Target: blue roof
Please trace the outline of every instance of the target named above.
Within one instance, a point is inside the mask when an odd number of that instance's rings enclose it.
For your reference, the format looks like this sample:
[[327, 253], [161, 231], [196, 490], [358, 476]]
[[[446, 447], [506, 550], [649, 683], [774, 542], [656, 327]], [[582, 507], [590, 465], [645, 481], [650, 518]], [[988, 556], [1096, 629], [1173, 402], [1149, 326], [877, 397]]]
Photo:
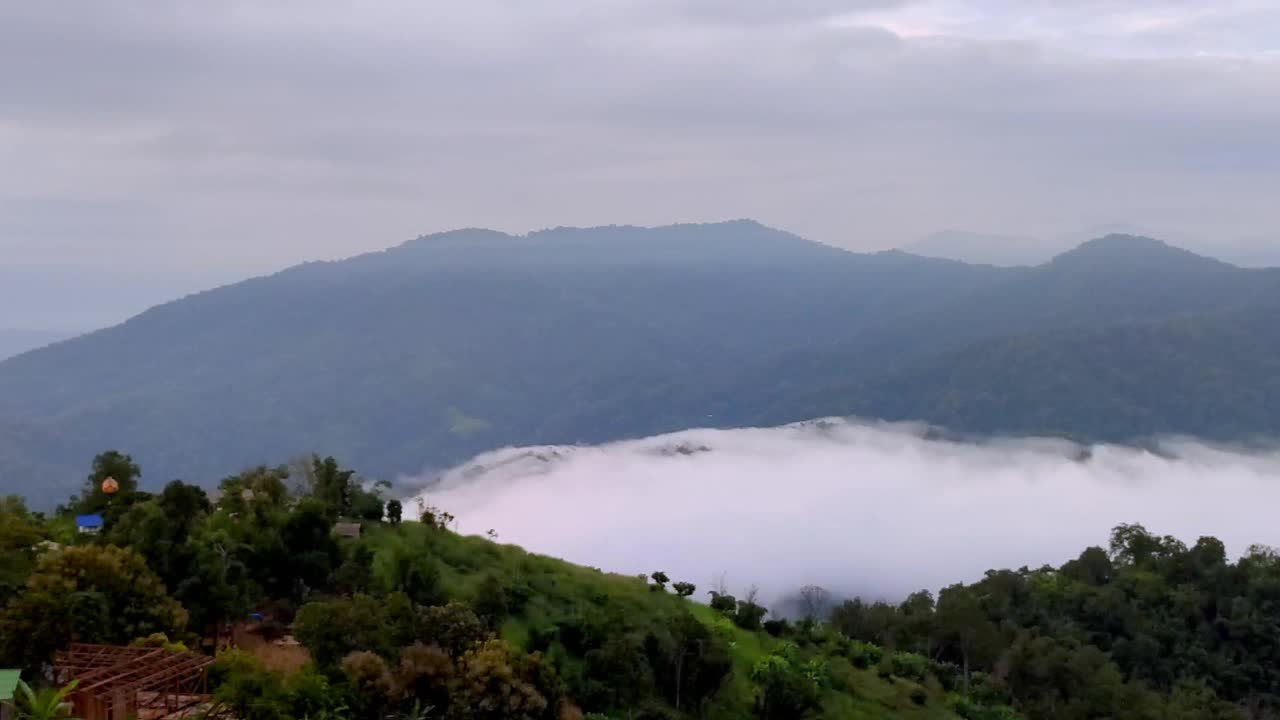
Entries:
[[80, 515], [76, 517], [76, 523], [78, 527], [86, 528], [97, 527], [101, 527], [104, 521], [101, 515], [97, 514], [88, 514], [86, 515]]

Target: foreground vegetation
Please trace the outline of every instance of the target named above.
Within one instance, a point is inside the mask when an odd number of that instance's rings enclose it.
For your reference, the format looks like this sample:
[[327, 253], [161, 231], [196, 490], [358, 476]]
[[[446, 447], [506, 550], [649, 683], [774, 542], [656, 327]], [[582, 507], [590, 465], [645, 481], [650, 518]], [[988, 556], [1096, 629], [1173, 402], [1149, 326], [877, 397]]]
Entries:
[[[148, 642], [199, 648], [253, 615], [257, 633], [270, 640], [291, 631], [310, 656], [303, 669], [281, 670], [261, 655], [233, 649], [220, 651], [212, 678], [217, 701], [245, 720], [310, 717], [553, 718], [782, 718], [815, 717], [956, 718], [952, 706], [962, 702], [919, 656], [914, 664], [892, 655], [879, 665], [821, 622], [767, 623], [765, 607], [716, 591], [712, 607], [690, 599], [712, 595], [657, 571], [649, 578], [613, 575], [450, 531], [451, 515], [431, 507], [405, 508], [330, 459], [316, 458], [293, 467], [258, 468], [223, 480], [213, 502], [201, 488], [174, 481], [154, 496], [136, 489], [139, 470], [129, 457], [109, 452], [98, 457], [81, 493], [49, 517], [29, 512], [17, 497], [4, 501], [0, 565], [0, 666], [22, 666], [29, 681], [38, 684], [53, 653], [73, 641], [103, 643]], [[107, 527], [96, 537], [75, 534], [73, 517], [82, 513], [102, 513]], [[360, 521], [365, 531], [358, 540], [341, 540], [332, 531], [338, 521]], [[109, 497], [100, 487], [107, 476], [121, 488]]]
[[[314, 458], [293, 467], [259, 468], [224, 479], [214, 501], [198, 487], [174, 481], [154, 495], [137, 490], [138, 468], [127, 455], [99, 455], [81, 493], [51, 516], [32, 513], [15, 497], [0, 506], [0, 666], [24, 668], [27, 682], [41, 686], [52, 653], [72, 642], [147, 643], [215, 650], [217, 640], [252, 616], [254, 632], [269, 642], [292, 631], [306, 660], [286, 667], [248, 650], [221, 650], [211, 679], [218, 704], [247, 720], [307, 717], [492, 719], [873, 718], [998, 720], [1015, 718], [1216, 720], [1273, 717], [1280, 708], [1280, 555], [1259, 546], [1233, 564], [1219, 541], [1204, 537], [1190, 547], [1137, 526], [1117, 527], [1107, 549], [1091, 548], [1060, 568], [993, 571], [976, 583], [914, 594], [901, 603], [830, 599], [820, 587], [805, 588], [798, 618], [772, 617], [749, 591], [736, 598], [725, 588], [700, 588], [656, 570], [648, 578], [613, 575], [450, 531], [451, 515], [428, 506], [406, 508], [331, 459]], [[107, 525], [97, 537], [76, 534], [73, 517], [101, 512]], [[360, 539], [339, 539], [335, 522], [362, 522]], [[106, 477], [117, 480], [118, 493], [102, 492]]]

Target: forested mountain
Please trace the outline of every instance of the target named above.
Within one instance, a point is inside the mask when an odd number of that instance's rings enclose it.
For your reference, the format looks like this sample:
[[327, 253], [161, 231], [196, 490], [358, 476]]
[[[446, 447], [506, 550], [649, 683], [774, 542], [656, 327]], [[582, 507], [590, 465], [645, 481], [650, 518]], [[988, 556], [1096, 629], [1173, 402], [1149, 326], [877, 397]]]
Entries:
[[[0, 491], [21, 490], [39, 501], [66, 496], [76, 460], [108, 447], [124, 448], [145, 461], [153, 486], [179, 474], [205, 483], [270, 457], [329, 449], [378, 477], [449, 466], [483, 450], [510, 444], [593, 442], [695, 426], [790, 421], [838, 411], [949, 422], [961, 430], [1063, 431], [1112, 440], [1146, 432], [1249, 433], [1275, 429], [1276, 404], [1225, 402], [1267, 381], [1275, 333], [1253, 333], [1271, 303], [1280, 302], [1280, 272], [1244, 270], [1145, 239], [1117, 235], [1091, 242], [1040, 267], [1004, 269], [922, 258], [899, 252], [856, 255], [744, 220], [721, 224], [550, 230], [519, 236], [470, 229], [419, 238], [395, 248], [339, 262], [311, 263], [153, 308], [121, 325], [0, 363]], [[1108, 385], [1098, 385], [1090, 341], [1106, 336]], [[1240, 352], [1219, 353], [1225, 342]]]

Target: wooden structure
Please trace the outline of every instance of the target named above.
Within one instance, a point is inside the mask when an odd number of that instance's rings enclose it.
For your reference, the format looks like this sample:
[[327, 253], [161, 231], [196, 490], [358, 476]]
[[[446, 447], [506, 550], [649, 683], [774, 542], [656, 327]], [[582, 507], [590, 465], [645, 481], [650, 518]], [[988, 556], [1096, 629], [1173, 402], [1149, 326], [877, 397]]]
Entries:
[[357, 540], [361, 537], [362, 527], [360, 523], [340, 522], [334, 525], [333, 529], [335, 534], [342, 538], [350, 540]]
[[212, 658], [191, 653], [175, 652], [163, 648], [72, 644], [68, 651], [56, 653], [54, 664], [55, 681], [61, 685], [77, 679], [79, 683], [69, 699], [74, 706], [74, 716], [83, 720], [115, 720], [181, 717], [190, 711], [209, 702], [207, 691], [207, 669], [213, 662]]

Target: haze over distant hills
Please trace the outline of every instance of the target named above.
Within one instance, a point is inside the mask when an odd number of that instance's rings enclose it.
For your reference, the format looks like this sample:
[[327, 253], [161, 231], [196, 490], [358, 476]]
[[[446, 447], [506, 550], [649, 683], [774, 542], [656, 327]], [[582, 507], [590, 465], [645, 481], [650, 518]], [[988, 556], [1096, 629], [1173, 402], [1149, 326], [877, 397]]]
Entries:
[[154, 305], [235, 280], [228, 272], [124, 265], [117, 267], [39, 263], [9, 263], [0, 268], [0, 359], [62, 339], [117, 324]]
[[1231, 441], [1280, 431], [1280, 334], [1267, 319], [1280, 304], [1280, 271], [1242, 269], [1146, 238], [1115, 235], [1091, 241], [1038, 267], [996, 268], [892, 252], [857, 255], [747, 221], [661, 227], [560, 228], [516, 236], [475, 228], [422, 237], [385, 251], [336, 262], [311, 263], [157, 306], [118, 326], [0, 362], [0, 492], [22, 491], [48, 501], [66, 496], [92, 454], [112, 446], [135, 454], [154, 486], [184, 471], [190, 480], [209, 481], [252, 464], [321, 449], [374, 476], [392, 477], [450, 465], [503, 445], [596, 442], [706, 425], [733, 426], [843, 414], [943, 422], [960, 431], [1064, 434], [1086, 439], [1124, 440], [1155, 433], [1186, 433]]
[[1258, 237], [1229, 240], [1216, 239], [1211, 243], [1190, 235], [1150, 229], [1127, 223], [1112, 223], [1046, 237], [984, 233], [961, 230], [945, 230], [934, 233], [901, 247], [903, 251], [927, 257], [950, 259], [973, 264], [986, 264], [1005, 267], [1042, 264], [1088, 240], [1109, 235], [1130, 235], [1159, 237], [1185, 248], [1202, 252], [1242, 267], [1280, 267], [1280, 241]]
[[959, 230], [943, 230], [929, 235], [915, 242], [901, 247], [903, 251], [921, 256], [948, 259], [975, 264], [986, 264], [1000, 266], [1034, 265], [1047, 261], [1063, 249], [1060, 245], [1029, 236], [1015, 235], [988, 234]]

